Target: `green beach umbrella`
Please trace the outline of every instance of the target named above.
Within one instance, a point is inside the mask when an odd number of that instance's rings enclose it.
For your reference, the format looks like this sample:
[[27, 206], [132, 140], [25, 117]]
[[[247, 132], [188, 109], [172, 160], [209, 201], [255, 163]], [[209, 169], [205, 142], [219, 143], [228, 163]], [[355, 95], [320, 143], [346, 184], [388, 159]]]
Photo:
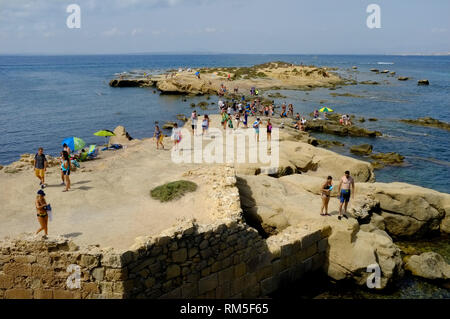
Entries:
[[333, 112], [333, 110], [329, 108], [325, 107], [322, 108], [318, 111], [323, 112], [327, 112], [328, 113], [329, 112]]
[[103, 130], [99, 131], [93, 134], [96, 136], [101, 136], [106, 138], [108, 137], [115, 136], [115, 135], [112, 131], [108, 130]]
[[100, 136], [104, 137], [115, 136], [115, 135], [112, 131], [106, 130], [103, 130], [99, 131], [93, 134], [96, 136]]

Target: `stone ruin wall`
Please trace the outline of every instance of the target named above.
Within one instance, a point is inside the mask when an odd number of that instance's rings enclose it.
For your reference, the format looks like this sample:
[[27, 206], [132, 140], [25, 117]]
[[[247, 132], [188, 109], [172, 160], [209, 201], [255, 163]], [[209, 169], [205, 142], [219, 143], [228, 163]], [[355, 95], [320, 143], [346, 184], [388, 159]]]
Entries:
[[[322, 267], [326, 261], [327, 239], [331, 232], [330, 226], [308, 229], [290, 226], [278, 234], [265, 239], [243, 221], [235, 182], [234, 171], [226, 169], [223, 176], [216, 174], [217, 179], [227, 184], [216, 188], [217, 210], [221, 218], [208, 225], [198, 225], [192, 221], [185, 221], [155, 237], [137, 238], [135, 243], [128, 251], [120, 252], [95, 246], [78, 247], [75, 243], [65, 238], [60, 237], [43, 241], [30, 238], [24, 235], [11, 239], [0, 241], [0, 298], [11, 299], [52, 299], [139, 298], [251, 298], [264, 297], [288, 283], [301, 278], [304, 274]], [[71, 274], [67, 271], [69, 265], [78, 265], [80, 269], [80, 287], [70, 289], [66, 282]]]

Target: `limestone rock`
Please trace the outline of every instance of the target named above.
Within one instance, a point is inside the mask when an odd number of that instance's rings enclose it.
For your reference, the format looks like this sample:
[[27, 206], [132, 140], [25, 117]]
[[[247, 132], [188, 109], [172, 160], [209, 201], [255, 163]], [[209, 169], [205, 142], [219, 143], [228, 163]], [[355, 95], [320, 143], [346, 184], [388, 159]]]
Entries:
[[110, 87], [149, 87], [154, 86], [154, 82], [151, 80], [147, 78], [134, 78], [124, 79], [118, 78], [120, 79], [114, 79], [109, 82]]
[[394, 152], [389, 152], [391, 153], [376, 153], [369, 156], [377, 162], [380, 162], [385, 165], [394, 165], [403, 163], [404, 159], [404, 156]]
[[383, 135], [380, 132], [368, 130], [364, 128], [358, 127], [353, 125], [351, 126], [343, 126], [337, 123], [330, 122], [319, 120], [315, 121], [308, 121], [306, 125], [306, 131], [320, 132], [334, 135], [343, 136], [366, 137], [375, 137]]
[[118, 126], [114, 129], [113, 133], [114, 131], [115, 136], [111, 136], [109, 139], [109, 145], [115, 144], [126, 145], [130, 144], [133, 139], [126, 130], [123, 126]]
[[443, 234], [444, 233], [450, 234], [450, 212], [449, 214], [447, 210], [445, 217], [442, 220], [440, 226], [440, 230]]
[[424, 79], [418, 81], [418, 85], [428, 85], [430, 84], [429, 81], [430, 80]]
[[356, 181], [374, 181], [374, 176], [373, 169], [370, 163], [340, 155], [322, 148], [318, 148], [306, 143], [290, 141], [285, 140], [280, 142], [279, 155], [279, 164], [275, 171], [263, 171], [262, 168], [267, 167], [267, 164], [236, 164], [236, 169], [238, 174], [247, 175], [267, 174], [279, 177], [299, 173], [308, 173], [308, 175], [324, 178], [330, 175], [337, 179], [341, 177], [345, 170], [349, 170]]
[[443, 129], [450, 130], [450, 123], [443, 122], [433, 118], [429, 117], [425, 117], [423, 118], [419, 118], [415, 120], [407, 119], [399, 120], [402, 122], [415, 125], [426, 126], [435, 127]]
[[351, 201], [350, 206], [348, 212], [353, 218], [357, 219], [360, 223], [365, 222], [370, 220], [373, 212], [379, 210], [379, 202], [370, 198], [366, 196], [362, 197], [358, 196], [353, 200]]
[[177, 116], [176, 116], [178, 120], [185, 122], [189, 121], [188, 120], [188, 119], [185, 115], [181, 114], [177, 114]]
[[176, 122], [166, 122], [163, 126], [162, 128], [165, 129], [172, 129], [174, 127], [175, 123]]
[[379, 83], [380, 82], [369, 80], [365, 81], [358, 82], [360, 83], [358, 84], [369, 85], [378, 85]]
[[403, 183], [375, 183], [369, 184], [357, 183], [356, 188], [359, 194], [364, 194], [369, 195], [375, 200], [379, 201], [383, 219], [388, 233], [397, 237], [421, 237], [432, 232], [448, 232], [448, 217], [450, 214], [450, 194], [441, 193], [433, 190]]
[[405, 269], [409, 270], [413, 275], [421, 277], [428, 279], [450, 279], [450, 265], [446, 263], [446, 262], [442, 256], [436, 253], [432, 252], [427, 252], [420, 255], [414, 255], [408, 258], [405, 265]]
[[207, 82], [195, 78], [189, 79], [183, 78], [175, 79], [171, 78], [158, 81], [156, 85], [159, 90], [163, 93], [174, 94], [183, 94], [187, 93], [197, 95], [212, 94], [216, 94], [217, 90], [211, 85]]
[[377, 264], [380, 266], [382, 275], [380, 282], [381, 290], [397, 278], [403, 276], [402, 263], [400, 251], [387, 234], [380, 230], [369, 232], [360, 230], [355, 220], [347, 230], [343, 224], [336, 224], [332, 226], [333, 231], [328, 241], [330, 247], [329, 252], [329, 259], [325, 266], [325, 269], [330, 277], [336, 280], [351, 279], [360, 285], [366, 285], [367, 279], [371, 273], [367, 271], [367, 266]]
[[368, 155], [372, 153], [373, 147], [372, 145], [368, 144], [362, 144], [360, 145], [356, 145], [351, 147], [350, 150], [352, 153], [360, 155]]
[[[280, 177], [279, 179], [266, 176], [240, 176], [238, 184], [244, 212], [256, 217], [261, 223], [275, 228], [280, 227], [283, 232], [294, 225], [298, 227], [317, 225], [331, 227], [332, 231], [328, 241], [328, 261], [325, 265], [325, 269], [329, 276], [336, 280], [340, 280], [352, 278], [357, 284], [364, 285], [370, 273], [366, 272], [368, 266], [378, 262], [382, 271], [381, 288], [385, 287], [397, 277], [402, 275], [402, 262], [399, 251], [388, 234], [372, 225], [370, 232], [360, 229], [357, 219], [351, 218], [340, 221], [335, 217], [323, 217], [319, 215], [321, 202], [320, 189], [324, 182], [324, 178], [317, 177], [304, 174], [299, 174]], [[355, 215], [360, 214], [365, 220], [372, 210], [377, 210], [378, 201], [367, 196], [357, 198], [352, 206]], [[338, 203], [332, 198], [330, 204], [330, 212], [334, 214], [337, 212], [333, 206]], [[337, 188], [331, 192], [332, 197], [337, 196]]]
[[410, 78], [406, 77], [403, 77], [402, 76], [398, 77], [398, 80], [401, 81], [406, 81]]

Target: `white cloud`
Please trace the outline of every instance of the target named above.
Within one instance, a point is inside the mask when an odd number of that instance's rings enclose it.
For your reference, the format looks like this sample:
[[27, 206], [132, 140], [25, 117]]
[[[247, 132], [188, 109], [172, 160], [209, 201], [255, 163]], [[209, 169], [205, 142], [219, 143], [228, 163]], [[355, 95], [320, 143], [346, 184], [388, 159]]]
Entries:
[[183, 0], [116, 0], [115, 5], [120, 8], [139, 7], [172, 7], [182, 3], [183, 2], [187, 2]]
[[211, 27], [207, 27], [203, 30], [207, 33], [215, 33], [217, 30], [215, 28]]
[[144, 31], [140, 28], [134, 28], [131, 32], [131, 34], [133, 37], [143, 32]]
[[430, 31], [433, 33], [443, 33], [447, 32], [447, 29], [445, 28], [434, 28]]
[[123, 35], [124, 33], [117, 28], [118, 27], [114, 27], [111, 29], [103, 32], [102, 35], [106, 36], [107, 37], [111, 37]]

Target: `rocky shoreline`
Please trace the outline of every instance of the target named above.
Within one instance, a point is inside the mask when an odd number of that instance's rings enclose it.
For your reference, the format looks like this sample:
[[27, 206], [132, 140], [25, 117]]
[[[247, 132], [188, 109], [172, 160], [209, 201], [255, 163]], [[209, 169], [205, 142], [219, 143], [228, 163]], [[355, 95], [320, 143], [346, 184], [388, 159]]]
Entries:
[[163, 94], [175, 94], [198, 95], [219, 94], [223, 85], [230, 87], [222, 93], [227, 96], [234, 92], [234, 88], [238, 88], [239, 94], [248, 92], [253, 86], [260, 90], [277, 90], [282, 89], [305, 90], [309, 90], [320, 87], [328, 87], [332, 88], [338, 85], [345, 85], [348, 81], [333, 73], [331, 68], [311, 66], [298, 65], [282, 62], [271, 62], [263, 64], [247, 67], [209, 68], [201, 68], [197, 70], [181, 70], [153, 76], [149, 75], [144, 77], [128, 76], [126, 77], [122, 75], [118, 78], [112, 80], [108, 83], [112, 87], [155, 87]]
[[[399, 240], [422, 240], [432, 235], [450, 235], [450, 195], [404, 183], [376, 183], [374, 169], [386, 164], [401, 164], [404, 158], [398, 154], [372, 153], [371, 144], [361, 145], [353, 149], [358, 155], [369, 156], [376, 161], [371, 163], [338, 154], [316, 146], [339, 145], [312, 137], [308, 132], [319, 132], [333, 135], [378, 138], [382, 133], [353, 125], [348, 127], [339, 124], [339, 114], [330, 114], [328, 120], [307, 121], [306, 132], [297, 131], [287, 123], [280, 132], [280, 164], [276, 171], [266, 171], [261, 163], [237, 163], [224, 167], [214, 164], [208, 167], [190, 166], [182, 177], [212, 181], [208, 191], [201, 190], [196, 193], [210, 199], [213, 204], [211, 209], [218, 222], [211, 227], [190, 222], [182, 227], [161, 232], [160, 236], [139, 236], [130, 250], [122, 255], [95, 249], [79, 252], [71, 246], [64, 262], [82, 258], [90, 290], [71, 297], [136, 297], [140, 298], [221, 297], [225, 296], [246, 297], [264, 296], [273, 291], [283, 276], [289, 280], [313, 269], [320, 269], [333, 281], [348, 281], [364, 287], [370, 274], [367, 270], [368, 265], [379, 264], [382, 275], [380, 289], [387, 289], [404, 276], [405, 270], [417, 276], [434, 280], [449, 280], [449, 265], [439, 255], [431, 253], [409, 256], [407, 252], [395, 243]], [[111, 80], [112, 87], [156, 87], [163, 94], [216, 95], [221, 83], [246, 89], [253, 85], [264, 90], [279, 88], [304, 89], [342, 85], [346, 82], [325, 68], [297, 66], [275, 62], [249, 68], [228, 68], [200, 69], [201, 79], [195, 77], [193, 71], [182, 71], [180, 75]], [[344, 169], [349, 169], [356, 182], [356, 196], [351, 202], [347, 219], [337, 220], [337, 189], [331, 192], [330, 217], [319, 216], [321, 186], [328, 174], [338, 180]], [[9, 250], [4, 244], [0, 261], [0, 279], [8, 283], [7, 289], [11, 289], [10, 276], [17, 264], [25, 263], [31, 269], [36, 263], [42, 266], [37, 258], [21, 258], [24, 252], [17, 248], [35, 244], [28, 238], [11, 244], [16, 257], [7, 257]], [[124, 138], [120, 142], [137, 148], [135, 155], [144, 154], [150, 159], [158, 157], [158, 162], [168, 164], [158, 170], [171, 170], [170, 156], [163, 153], [149, 153], [148, 148], [153, 146], [148, 139], [130, 141]], [[25, 153], [20, 160], [0, 170], [0, 178], [29, 175], [31, 155]], [[106, 174], [98, 177], [98, 181], [104, 179], [109, 169], [116, 169], [118, 160], [125, 162], [134, 155], [129, 148], [105, 160], [100, 157], [95, 167]], [[117, 171], [117, 180], [128, 180], [132, 168], [132, 161]], [[221, 128], [219, 115], [211, 115], [211, 127]], [[175, 204], [163, 212], [179, 211], [187, 206]], [[139, 168], [148, 167], [147, 174], [154, 173], [152, 164], [141, 162]], [[239, 240], [238, 233], [254, 252], [238, 245]], [[52, 255], [52, 263], [42, 265], [54, 267], [58, 264], [58, 256]], [[57, 245], [63, 250], [70, 244], [61, 238]], [[50, 157], [50, 167], [56, 172], [58, 161]], [[274, 126], [281, 126], [283, 119], [273, 119]], [[134, 186], [146, 188], [139, 195], [148, 193], [147, 184]], [[225, 97], [239, 98], [239, 94], [227, 93]], [[179, 117], [190, 128], [190, 119]], [[270, 263], [256, 254], [259, 252], [270, 259]], [[82, 168], [81, 173], [88, 174], [94, 170]], [[247, 285], [250, 281], [257, 286], [257, 291]], [[2, 274], [3, 265], [10, 273]], [[221, 283], [221, 276], [231, 276]], [[222, 218], [230, 218], [224, 222], [226, 227], [221, 224]], [[166, 138], [163, 143], [171, 145], [171, 141]], [[7, 296], [0, 289], [0, 298]], [[193, 289], [191, 281], [198, 282]], [[296, 256], [289, 256], [295, 250]]]
[[[450, 195], [403, 183], [375, 183], [372, 164], [340, 155], [314, 146], [314, 140], [306, 133], [287, 128], [280, 132], [280, 166], [276, 174], [266, 175], [261, 169], [261, 164], [234, 164], [236, 180], [235, 192], [247, 223], [266, 233], [269, 239], [283, 233], [292, 227], [301, 228], [317, 228], [330, 227], [327, 243], [326, 256], [322, 268], [329, 278], [336, 281], [351, 281], [355, 284], [365, 286], [369, 274], [366, 270], [367, 266], [376, 263], [380, 265], [382, 273], [381, 289], [389, 287], [403, 276], [405, 269], [412, 269], [402, 257], [402, 251], [394, 242], [398, 239], [420, 239], [436, 233], [450, 234]], [[318, 213], [320, 206], [320, 186], [327, 175], [340, 176], [343, 167], [351, 171], [356, 180], [356, 197], [351, 203], [348, 220], [338, 221], [335, 216], [336, 211], [331, 211], [332, 217], [320, 217]], [[219, 115], [211, 115], [212, 126], [220, 127]], [[337, 192], [332, 191], [332, 202], [337, 201]], [[419, 264], [422, 259], [413, 258], [414, 265]], [[144, 142], [133, 140], [132, 143], [137, 146]], [[442, 270], [442, 280], [445, 280], [446, 270]], [[423, 276], [420, 271], [414, 273]], [[185, 126], [190, 127], [189, 120]], [[221, 190], [215, 187], [214, 192]], [[447, 269], [443, 263], [443, 269]]]
[[423, 117], [425, 118], [413, 119], [403, 119], [399, 121], [401, 122], [414, 125], [429, 127], [434, 127], [443, 129], [448, 130], [450, 130], [450, 123], [443, 122], [433, 118], [429, 117]]

